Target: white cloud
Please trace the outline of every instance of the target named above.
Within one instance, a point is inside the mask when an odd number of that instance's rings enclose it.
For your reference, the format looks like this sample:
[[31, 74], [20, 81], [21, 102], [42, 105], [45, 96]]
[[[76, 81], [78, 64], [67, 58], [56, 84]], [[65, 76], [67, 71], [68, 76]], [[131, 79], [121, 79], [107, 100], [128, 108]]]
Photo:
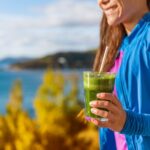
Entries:
[[85, 50], [94, 47], [98, 45], [98, 39], [99, 31], [98, 27], [99, 25], [100, 11], [98, 8], [97, 3], [92, 0], [57, 0], [57, 1], [48, 5], [34, 8], [33, 9], [35, 15], [27, 16], [16, 15], [10, 14], [4, 15], [0, 15], [0, 52], [1, 50], [0, 58], [10, 56], [27, 56], [38, 57], [61, 50]]
[[98, 24], [99, 20], [98, 18], [99, 18], [100, 11], [96, 2], [89, 0], [85, 1], [71, 0], [62, 0], [58, 3], [53, 4], [55, 5], [48, 5], [42, 8], [41, 7], [41, 12], [45, 13], [48, 19], [50, 24], [59, 25], [86, 25], [93, 25]]

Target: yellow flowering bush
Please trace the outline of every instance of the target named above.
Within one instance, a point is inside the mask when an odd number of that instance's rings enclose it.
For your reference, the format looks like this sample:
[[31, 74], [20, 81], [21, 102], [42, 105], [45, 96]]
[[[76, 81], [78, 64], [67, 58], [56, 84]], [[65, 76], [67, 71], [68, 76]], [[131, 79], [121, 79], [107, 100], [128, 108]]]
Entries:
[[[21, 81], [17, 80], [14, 84], [11, 91], [10, 95], [10, 99], [7, 105], [6, 110], [6, 114], [0, 117], [0, 150], [84, 150], [82, 149], [91, 150], [97, 150], [99, 146], [98, 143], [98, 133], [96, 127], [76, 117], [78, 113], [82, 108], [81, 102], [78, 99], [78, 86], [77, 88], [78, 78], [75, 76], [65, 76], [59, 72], [54, 72], [49, 70], [44, 73], [43, 82], [37, 91], [36, 96], [34, 101], [34, 105], [35, 117], [31, 118], [27, 112], [23, 110], [22, 105], [23, 101], [23, 97], [22, 86]], [[68, 79], [71, 84], [68, 94], [64, 94], [65, 85], [68, 83]]]

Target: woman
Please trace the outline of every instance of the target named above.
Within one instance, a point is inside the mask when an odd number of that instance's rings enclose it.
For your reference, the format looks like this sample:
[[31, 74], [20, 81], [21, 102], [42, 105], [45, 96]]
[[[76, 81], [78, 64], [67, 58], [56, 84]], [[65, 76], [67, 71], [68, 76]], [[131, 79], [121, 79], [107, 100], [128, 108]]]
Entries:
[[[105, 67], [105, 71], [117, 72], [116, 76], [114, 92], [113, 94], [109, 93], [98, 93], [96, 97], [102, 99], [101, 101], [95, 100], [90, 103], [92, 113], [102, 117], [108, 118], [108, 121], [103, 122], [99, 120], [92, 118], [89, 121], [100, 127], [100, 142], [101, 150], [111, 150], [115, 149], [120, 150], [150, 150], [150, 11], [150, 0], [98, 0], [99, 5], [103, 11], [103, 16], [101, 26], [101, 37], [100, 48], [96, 56], [94, 66], [94, 71], [98, 71], [100, 66], [100, 61], [104, 53], [105, 47], [108, 46], [109, 50], [108, 58]], [[98, 108], [105, 108], [110, 111], [105, 111]]]

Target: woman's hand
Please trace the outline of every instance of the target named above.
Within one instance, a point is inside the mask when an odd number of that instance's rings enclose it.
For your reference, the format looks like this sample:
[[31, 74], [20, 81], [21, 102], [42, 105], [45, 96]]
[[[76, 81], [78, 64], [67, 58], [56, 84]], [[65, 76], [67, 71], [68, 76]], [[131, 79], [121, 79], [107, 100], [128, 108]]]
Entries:
[[[116, 96], [111, 93], [98, 93], [96, 97], [102, 100], [95, 100], [91, 102], [90, 101], [91, 111], [92, 113], [98, 116], [103, 117], [108, 119], [108, 121], [101, 121], [97, 119], [91, 118], [90, 121], [96, 125], [100, 127], [104, 127], [112, 129], [110, 130], [119, 131], [117, 132], [121, 131], [125, 123], [126, 119], [126, 113], [123, 109], [121, 104], [117, 98]], [[108, 111], [100, 109], [101, 108], [103, 108], [108, 110]]]

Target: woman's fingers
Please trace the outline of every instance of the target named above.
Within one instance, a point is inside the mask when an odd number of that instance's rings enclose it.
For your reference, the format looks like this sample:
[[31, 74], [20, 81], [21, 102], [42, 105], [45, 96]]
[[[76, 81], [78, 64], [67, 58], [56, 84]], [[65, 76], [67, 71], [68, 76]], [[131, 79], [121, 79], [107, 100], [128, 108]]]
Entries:
[[118, 106], [122, 107], [120, 103], [115, 95], [111, 93], [98, 93], [97, 96], [97, 98], [102, 99], [109, 100], [110, 101], [117, 106]]
[[117, 110], [116, 106], [111, 102], [110, 101], [102, 100], [98, 100], [90, 102], [90, 106], [96, 108], [101, 108], [102, 109], [103, 108], [108, 110], [114, 113], [118, 111], [115, 110]]
[[92, 108], [91, 111], [92, 113], [98, 116], [103, 118], [107, 118], [110, 122], [113, 122], [114, 121], [114, 117], [117, 115], [113, 113], [113, 112], [105, 110], [98, 109], [96, 108]]
[[93, 118], [92, 117], [90, 121], [97, 126], [102, 127], [108, 128], [109, 126], [109, 122], [107, 121], [101, 121], [97, 119]]
[[91, 112], [99, 117], [106, 118], [108, 119], [108, 121], [104, 121], [97, 119], [93, 118], [92, 117], [90, 121], [96, 125], [100, 127], [106, 127], [111, 129], [115, 131], [120, 131], [123, 127], [124, 124], [126, 120], [126, 113], [123, 109], [121, 105], [121, 104], [117, 98], [117, 97], [110, 93], [100, 93], [96, 96], [101, 100], [95, 100], [90, 102], [91, 110]]
[[93, 108], [92, 107], [91, 112], [96, 115], [104, 118], [108, 118], [109, 117], [108, 114], [109, 116], [109, 111], [99, 109], [95, 108]]
[[114, 115], [110, 113], [109, 114], [109, 115], [107, 119], [109, 120], [105, 121], [100, 120], [102, 119], [91, 118], [90, 121], [91, 122], [100, 127], [104, 127], [111, 128], [111, 127], [114, 123], [114, 118], [113, 120], [114, 116]]

